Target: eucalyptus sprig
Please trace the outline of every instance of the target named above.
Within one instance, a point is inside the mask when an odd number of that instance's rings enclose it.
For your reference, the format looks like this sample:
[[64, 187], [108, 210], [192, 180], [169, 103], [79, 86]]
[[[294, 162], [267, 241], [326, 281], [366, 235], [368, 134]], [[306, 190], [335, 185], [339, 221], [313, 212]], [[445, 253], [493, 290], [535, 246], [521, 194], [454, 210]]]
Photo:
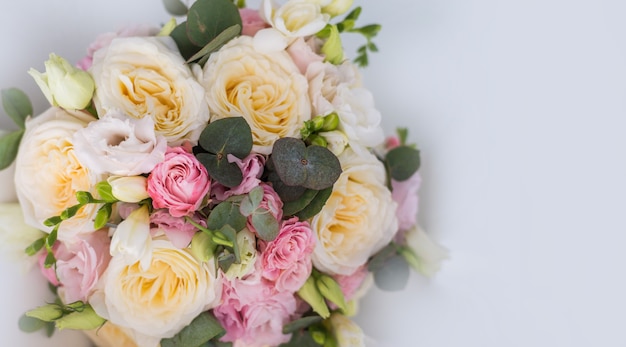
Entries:
[[33, 114], [33, 107], [27, 95], [19, 89], [13, 88], [1, 90], [2, 103], [5, 112], [14, 122], [20, 129], [5, 135], [0, 138], [0, 170], [7, 168], [15, 160], [21, 140], [25, 131], [25, 122], [27, 118]]

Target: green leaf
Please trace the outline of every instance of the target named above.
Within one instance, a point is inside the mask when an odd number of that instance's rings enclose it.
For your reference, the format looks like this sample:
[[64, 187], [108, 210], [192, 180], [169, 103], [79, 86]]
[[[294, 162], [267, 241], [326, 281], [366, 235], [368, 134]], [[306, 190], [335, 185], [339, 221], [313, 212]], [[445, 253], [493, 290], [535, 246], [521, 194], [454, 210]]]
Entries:
[[212, 313], [207, 311], [202, 313], [192, 321], [189, 325], [184, 328], [177, 334], [174, 337], [161, 340], [161, 347], [183, 347], [200, 346], [205, 343], [214, 338], [223, 336], [226, 331], [220, 324], [218, 320], [214, 317]]
[[354, 28], [349, 31], [352, 32], [357, 32], [362, 34], [363, 35], [367, 38], [372, 38], [378, 34], [382, 27], [378, 24], [371, 24], [358, 28]]
[[62, 317], [64, 313], [62, 307], [57, 304], [48, 304], [28, 311], [24, 314], [28, 317], [35, 318], [44, 321], [48, 322], [56, 320]]
[[204, 232], [197, 232], [193, 237], [191, 243], [190, 251], [194, 258], [200, 262], [207, 262], [213, 257], [216, 246], [212, 241], [210, 233]]
[[102, 326], [106, 321], [106, 320], [98, 315], [90, 305], [85, 305], [83, 309], [79, 311], [78, 310], [63, 316], [55, 321], [56, 327], [61, 330], [66, 329], [85, 330], [89, 330], [96, 329]]
[[21, 331], [29, 333], [37, 331], [45, 327], [47, 322], [34, 317], [30, 317], [25, 314], [19, 318], [18, 322], [18, 326]]
[[244, 196], [241, 202], [240, 210], [243, 215], [247, 217], [253, 214], [255, 210], [259, 207], [264, 194], [263, 187], [257, 186], [251, 190], [248, 194]]
[[43, 223], [45, 226], [52, 227], [62, 222], [62, 220], [60, 216], [54, 216], [45, 220]]
[[257, 212], [252, 215], [251, 222], [252, 225], [255, 229], [260, 238], [266, 241], [273, 241], [277, 237], [279, 230], [279, 223], [273, 215], [266, 210], [262, 212]]
[[196, 45], [202, 47], [210, 42], [226, 29], [234, 25], [242, 26], [242, 21], [237, 6], [230, 0], [197, 0], [190, 8], [187, 15], [187, 35], [190, 41]]
[[249, 125], [243, 117], [229, 117], [210, 122], [200, 135], [199, 142], [200, 146], [208, 152], [214, 154], [222, 154], [226, 157], [226, 154], [231, 154], [240, 159], [244, 159], [251, 151], [253, 143], [251, 130]]
[[284, 203], [298, 200], [306, 191], [307, 189], [301, 186], [288, 186], [283, 182], [275, 171], [271, 171], [269, 168], [272, 164], [273, 160], [268, 160], [266, 168], [269, 171], [268, 176], [268, 181], [271, 182], [274, 189]]
[[317, 195], [319, 191], [317, 190], [307, 189], [297, 200], [293, 201], [285, 202], [283, 205], [283, 214], [286, 216], [290, 216], [294, 215], [302, 210], [310, 204], [314, 199]]
[[226, 273], [232, 264], [235, 263], [236, 258], [234, 254], [225, 251], [219, 255], [218, 258], [218, 265], [221, 270], [225, 273]]
[[319, 316], [309, 316], [307, 317], [303, 317], [299, 319], [293, 321], [283, 326], [282, 330], [283, 334], [289, 334], [308, 327], [313, 324], [321, 322], [323, 319]]
[[394, 243], [388, 245], [381, 250], [372, 257], [370, 259], [368, 262], [368, 271], [373, 272], [377, 271], [379, 269], [384, 266], [385, 262], [392, 257], [397, 254], [397, 249]]
[[238, 205], [231, 201], [224, 201], [213, 208], [207, 220], [207, 228], [211, 230], [219, 230], [226, 225], [229, 225], [236, 231], [242, 230], [246, 225], [247, 219], [240, 213]]
[[188, 10], [187, 6], [182, 2], [179, 0], [163, 0], [163, 3], [165, 8], [168, 13], [174, 16], [183, 16], [187, 14]]
[[46, 237], [45, 237], [38, 239], [32, 243], [25, 249], [25, 253], [29, 256], [32, 256], [39, 252], [43, 247], [45, 245]]
[[[212, 40], [208, 43], [199, 51], [187, 60], [187, 63], [201, 59], [201, 58], [210, 56], [210, 54], [218, 50], [229, 41], [234, 38], [238, 36], [241, 32], [241, 25], [236, 24], [229, 27], [223, 31]], [[204, 63], [200, 64], [204, 66]]]
[[182, 22], [177, 26], [174, 29], [169, 35], [174, 39], [181, 54], [187, 60], [202, 48], [192, 43], [187, 36], [186, 22]]
[[320, 212], [331, 195], [332, 193], [332, 186], [323, 190], [319, 191], [313, 200], [303, 209], [295, 214], [300, 220], [306, 220], [311, 218]]
[[57, 239], [58, 232], [58, 228], [55, 227], [51, 232], [46, 238], [46, 248], [48, 249], [52, 249], [53, 246]]
[[66, 220], [71, 218], [75, 216], [78, 211], [83, 205], [81, 204], [76, 204], [78, 205], [74, 205], [63, 210], [60, 216], [62, 220]]
[[97, 230], [103, 228], [106, 224], [111, 216], [112, 210], [112, 204], [108, 203], [106, 203], [98, 209], [94, 222], [94, 229]]
[[298, 332], [293, 333], [291, 340], [288, 342], [280, 345], [279, 347], [319, 347], [323, 346], [319, 344], [314, 340], [309, 331], [304, 331]]
[[243, 176], [240, 168], [234, 163], [229, 163], [226, 156], [222, 154], [200, 153], [195, 156], [201, 164], [206, 168], [210, 177], [223, 185], [227, 187], [236, 187], [242, 182]]
[[0, 138], [0, 170], [4, 170], [12, 164], [15, 159], [17, 155], [20, 142], [24, 133], [24, 130], [19, 130], [5, 135]]
[[374, 279], [377, 286], [379, 288], [386, 291], [398, 291], [404, 289], [408, 282], [410, 271], [407, 262], [400, 256], [396, 255], [386, 261], [384, 265], [376, 271], [374, 273]]
[[362, 9], [359, 5], [359, 7], [357, 7], [347, 15], [346, 16], [344, 20], [350, 20], [354, 21], [358, 20], [359, 17], [362, 11]]
[[397, 128], [396, 131], [398, 135], [399, 140], [401, 145], [406, 145], [406, 142], [408, 138], [408, 128]]
[[94, 201], [94, 199], [90, 192], [84, 191], [79, 191], [77, 192], [76, 193], [76, 197], [79, 204], [83, 205], [88, 204]]
[[284, 183], [289, 186], [302, 186], [310, 189], [321, 190], [332, 186], [341, 173], [341, 167], [338, 159], [331, 151], [326, 148], [319, 146], [312, 146], [306, 147], [303, 141], [293, 138], [283, 138], [276, 141], [273, 146], [272, 157], [273, 164], [277, 174]]
[[397, 181], [403, 181], [408, 179], [420, 168], [420, 154], [418, 150], [414, 148], [406, 146], [399, 146], [389, 151], [386, 156], [385, 163], [391, 177]]
[[33, 114], [33, 107], [27, 95], [22, 91], [16, 88], [11, 88], [9, 89], [5, 89], [1, 91], [3, 107], [8, 116], [14, 121], [16, 125], [23, 129], [25, 128], [25, 119]]
[[112, 192], [112, 186], [105, 180], [97, 183], [95, 187], [99, 197], [103, 200], [107, 202], [117, 202], [118, 200], [119, 199], [115, 198]]
[[53, 253], [49, 251], [44, 261], [44, 267], [47, 269], [51, 267], [56, 263], [56, 259]]
[[233, 246], [230, 248], [232, 248], [233, 254], [235, 257], [235, 263], [240, 263], [241, 261], [240, 255], [239, 246], [237, 242], [237, 231], [234, 229], [229, 225], [224, 225], [220, 230], [221, 233], [231, 242]]

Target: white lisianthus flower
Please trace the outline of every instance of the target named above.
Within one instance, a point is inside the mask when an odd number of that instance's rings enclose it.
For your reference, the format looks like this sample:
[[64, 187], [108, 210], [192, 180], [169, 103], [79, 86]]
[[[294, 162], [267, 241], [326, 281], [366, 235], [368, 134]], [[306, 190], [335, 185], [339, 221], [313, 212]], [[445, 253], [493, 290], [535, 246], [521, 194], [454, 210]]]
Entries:
[[[18, 198], [22, 207], [26, 224], [49, 233], [53, 229], [42, 224], [49, 217], [58, 216], [67, 208], [77, 204], [76, 193], [80, 191], [93, 191], [94, 185], [105, 177], [91, 172], [76, 156], [76, 149], [72, 140], [74, 134], [96, 119], [86, 112], [69, 111], [54, 107], [49, 109], [39, 116], [27, 120], [25, 133], [22, 139], [16, 160], [16, 168], [14, 181]], [[61, 223], [58, 232], [58, 238], [63, 241], [72, 242], [79, 233], [93, 231], [93, 221], [97, 212], [98, 204], [89, 204], [82, 207], [75, 216]]]
[[150, 172], [156, 165], [164, 160], [167, 144], [165, 138], [155, 133], [152, 119], [148, 117], [137, 119], [130, 118], [120, 112], [110, 111], [96, 121], [91, 123], [86, 127], [76, 132], [72, 139], [75, 144], [76, 156], [84, 165], [97, 174], [107, 173], [124, 176], [132, 176]]
[[150, 233], [150, 220], [148, 206], [144, 205], [138, 209], [131, 212], [129, 216], [118, 225], [114, 232], [111, 240], [110, 251], [110, 255], [129, 265], [139, 262], [140, 268], [145, 271], [150, 265], [152, 254], [152, 239]]
[[106, 179], [111, 187], [113, 197], [121, 201], [131, 203], [137, 203], [150, 197], [147, 191], [147, 178], [143, 176], [132, 176], [128, 177], [120, 176], [112, 176]]
[[90, 297], [90, 302], [96, 313], [117, 326], [131, 330], [139, 346], [156, 347], [161, 339], [172, 337], [201, 313], [216, 306], [220, 300], [222, 288], [222, 281], [217, 275], [213, 259], [207, 262], [200, 263], [185, 249], [178, 248], [166, 240], [154, 240], [151, 261], [147, 269], [143, 270], [138, 262], [130, 265], [118, 257], [113, 257], [106, 272], [100, 282], [98, 290]]
[[246, 228], [245, 228], [237, 233], [237, 242], [241, 258], [241, 262], [238, 264], [235, 263], [230, 266], [224, 276], [230, 280], [237, 278], [242, 278], [254, 270], [257, 257], [256, 242], [256, 236]]
[[348, 139], [350, 146], [357, 150], [361, 147], [375, 147], [384, 142], [384, 132], [381, 126], [381, 113], [375, 108], [373, 95], [370, 91], [364, 88], [348, 88], [345, 84], [338, 87], [336, 96], [333, 100], [333, 104], [340, 120], [338, 129], [344, 132]]
[[340, 347], [365, 347], [364, 334], [361, 328], [349, 318], [339, 313], [333, 313], [330, 317], [331, 328]]
[[321, 271], [332, 274], [347, 275], [354, 273], [361, 265], [365, 264], [368, 258], [389, 243], [398, 229], [398, 222], [396, 216], [397, 205], [392, 199], [391, 194], [385, 184], [385, 170], [382, 163], [372, 154], [366, 151], [357, 153], [350, 146], [338, 157], [342, 167], [343, 172], [335, 183], [330, 197], [320, 212], [311, 219], [311, 226], [317, 239], [316, 246], [312, 256], [314, 266]]
[[313, 115], [326, 115], [336, 110], [333, 101], [337, 94], [337, 90], [340, 85], [344, 85], [350, 88], [356, 88], [361, 86], [361, 77], [355, 65], [348, 61], [339, 65], [335, 65], [327, 62], [320, 62], [316, 61], [309, 64], [305, 74], [309, 83], [309, 94], [313, 108]]
[[203, 89], [196, 80], [194, 75], [178, 51], [176, 44], [171, 37], [125, 37], [114, 39], [109, 46], [97, 51], [94, 56], [91, 69], [96, 85], [96, 92], [94, 102], [100, 114], [104, 114], [110, 110], [117, 109], [134, 118], [150, 117], [154, 122], [154, 128], [157, 133], [165, 137], [171, 146], [181, 145], [186, 139], [195, 144], [201, 132], [208, 122], [209, 116]]
[[261, 6], [260, 14], [263, 19], [282, 34], [289, 38], [295, 38], [313, 35], [322, 30], [330, 20], [330, 15], [323, 13], [320, 3], [314, 0], [289, 0], [281, 6], [278, 6], [274, 0], [263, 0]]
[[415, 270], [428, 277], [434, 276], [441, 268], [441, 263], [445, 260], [449, 258], [449, 253], [447, 249], [438, 244], [433, 240], [429, 236], [423, 229], [418, 226], [415, 226], [405, 233], [406, 243], [413, 253], [414, 257], [409, 257], [409, 263]]
[[208, 101], [212, 120], [230, 117], [243, 117], [251, 128], [253, 139], [253, 151], [262, 154], [269, 154], [275, 141], [285, 137], [300, 137], [299, 131], [304, 121], [310, 119], [310, 104], [307, 92], [308, 88], [307, 81], [286, 52], [276, 52], [268, 55], [255, 50], [252, 37], [241, 36], [230, 41], [217, 52], [212, 54], [204, 68], [203, 84], [206, 88]]

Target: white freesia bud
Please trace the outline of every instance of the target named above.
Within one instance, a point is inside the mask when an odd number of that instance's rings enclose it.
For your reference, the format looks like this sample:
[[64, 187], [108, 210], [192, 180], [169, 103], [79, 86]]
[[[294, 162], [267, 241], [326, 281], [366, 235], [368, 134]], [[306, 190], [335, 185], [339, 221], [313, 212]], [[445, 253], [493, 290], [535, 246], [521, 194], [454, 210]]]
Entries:
[[318, 1], [308, 0], [289, 0], [283, 5], [277, 8], [277, 6], [273, 0], [263, 0], [261, 7], [260, 13], [264, 20], [277, 30], [287, 37], [293, 38], [309, 36], [317, 33], [324, 28], [330, 19], [329, 15], [322, 12], [321, 6]]
[[344, 133], [337, 130], [332, 131], [324, 132], [317, 133], [326, 139], [327, 143], [327, 147], [334, 155], [338, 156], [343, 152], [348, 144], [348, 140]]
[[322, 8], [322, 12], [328, 14], [332, 17], [338, 16], [348, 11], [348, 9], [352, 6], [353, 2], [353, 0], [333, 0], [327, 5]]
[[67, 109], [83, 109], [88, 106], [93, 96], [95, 89], [94, 81], [89, 73], [73, 66], [65, 59], [54, 54], [50, 54], [49, 60], [44, 63], [46, 72], [42, 73], [31, 68], [28, 73], [33, 77], [52, 106], [58, 106]]
[[107, 182], [111, 185], [113, 197], [121, 201], [131, 203], [137, 203], [150, 197], [147, 191], [147, 179], [143, 176], [133, 176], [129, 177], [121, 176], [112, 176], [107, 179]]
[[111, 240], [110, 251], [111, 256], [116, 257], [121, 257], [126, 264], [132, 264], [138, 261], [142, 270], [147, 269], [150, 265], [152, 253], [152, 242], [150, 232], [150, 222], [148, 206], [144, 205], [131, 213], [128, 217], [118, 225]]
[[406, 233], [406, 238], [407, 246], [411, 249], [413, 257], [407, 257], [405, 254], [405, 258], [414, 269], [424, 275], [430, 277], [440, 270], [442, 261], [449, 258], [448, 250], [435, 242], [430, 238], [426, 232], [417, 225]]
[[338, 313], [333, 313], [330, 318], [330, 321], [334, 334], [339, 346], [344, 347], [365, 347], [363, 330], [359, 326], [347, 317]]

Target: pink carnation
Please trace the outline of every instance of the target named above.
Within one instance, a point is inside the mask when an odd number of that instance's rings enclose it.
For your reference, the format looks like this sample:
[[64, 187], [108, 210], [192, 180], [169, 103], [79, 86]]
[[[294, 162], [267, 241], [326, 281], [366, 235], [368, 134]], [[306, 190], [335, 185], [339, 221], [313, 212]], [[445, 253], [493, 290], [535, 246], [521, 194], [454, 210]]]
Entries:
[[263, 155], [254, 153], [252, 153], [242, 160], [234, 156], [229, 154], [227, 158], [230, 163], [235, 163], [240, 168], [243, 177], [242, 181], [238, 186], [230, 188], [224, 186], [215, 181], [211, 190], [217, 201], [223, 201], [232, 196], [246, 194], [261, 183], [260, 177], [262, 176], [266, 159]]
[[[186, 217], [174, 217], [166, 210], [161, 209], [153, 212], [150, 216], [150, 221], [154, 226], [154, 231], [162, 231], [172, 243], [174, 246], [182, 249], [189, 245], [193, 237], [198, 230], [194, 225], [186, 221]], [[201, 218], [196, 214], [190, 216], [197, 224], [206, 227], [206, 221]]]
[[347, 301], [351, 300], [366, 278], [368, 274], [367, 266], [365, 265], [359, 268], [353, 273], [349, 275], [336, 275], [335, 279], [338, 283], [346, 300]]
[[145, 36], [153, 36], [158, 33], [159, 29], [151, 26], [143, 25], [131, 25], [123, 28], [117, 32], [110, 32], [99, 35], [94, 42], [90, 44], [87, 50], [87, 55], [76, 64], [78, 68], [86, 71], [90, 68], [93, 62], [93, 56], [95, 52], [110, 45], [113, 39], [120, 37]]
[[221, 339], [222, 341], [242, 343], [249, 347], [276, 346], [286, 342], [290, 339], [290, 335], [282, 334], [283, 325], [289, 322], [296, 311], [297, 305], [296, 299], [292, 293], [275, 291], [272, 285], [264, 281], [259, 275], [260, 269], [258, 269], [245, 279], [236, 279], [231, 282], [224, 283], [222, 297], [222, 304], [214, 309], [215, 316], [226, 330], [226, 334]]
[[416, 171], [408, 180], [400, 181], [391, 180], [392, 188], [392, 199], [399, 204], [396, 213], [398, 220], [399, 231], [406, 231], [415, 225], [417, 221], [418, 203], [418, 192], [421, 182], [421, 176]]
[[187, 152], [181, 147], [176, 147], [167, 149], [164, 161], [156, 165], [148, 177], [148, 193], [153, 200], [153, 207], [157, 209], [163, 208], [167, 208], [172, 216], [176, 217], [180, 217], [188, 215], [199, 209], [205, 197], [209, 192], [211, 182], [205, 167], [197, 160], [193, 154]]
[[276, 239], [270, 242], [261, 244], [261, 254], [262, 276], [267, 279], [275, 283], [275, 287], [279, 291], [295, 292], [302, 286], [311, 273], [312, 265], [310, 256], [314, 249], [315, 245], [315, 241], [309, 223], [300, 221], [295, 217], [283, 222], [279, 233]]
[[[264, 195], [260, 203], [260, 207], [266, 210], [279, 221], [282, 219], [283, 215], [282, 209], [283, 207], [283, 202], [273, 188], [269, 185], [265, 183], [259, 183], [263, 187]], [[247, 226], [249, 230], [256, 233], [256, 230], [253, 226], [251, 222], [252, 216], [248, 217]]]
[[86, 301], [97, 283], [100, 277], [107, 267], [111, 257], [109, 251], [110, 240], [106, 231], [96, 231], [86, 235], [82, 238], [71, 244], [58, 242], [53, 249], [53, 253], [56, 259], [56, 274], [53, 267], [46, 269], [43, 264], [47, 253], [43, 252], [39, 259], [39, 263], [43, 274], [53, 285], [62, 287], [64, 291], [64, 300], [68, 303], [79, 301]]
[[238, 9], [242, 20], [242, 35], [253, 36], [260, 30], [269, 27], [269, 26], [262, 18], [257, 11], [249, 8]]

